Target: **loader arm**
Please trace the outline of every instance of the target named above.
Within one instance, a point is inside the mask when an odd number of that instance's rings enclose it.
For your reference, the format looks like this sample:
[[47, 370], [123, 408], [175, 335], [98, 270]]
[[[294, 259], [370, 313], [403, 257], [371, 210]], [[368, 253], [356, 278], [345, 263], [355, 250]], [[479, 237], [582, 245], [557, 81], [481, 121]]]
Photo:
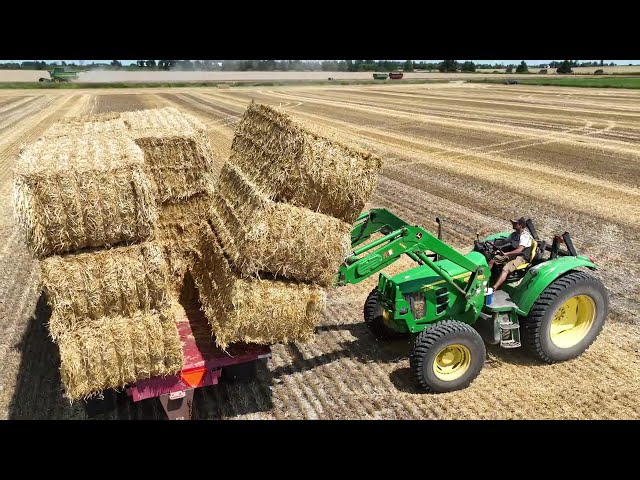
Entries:
[[351, 247], [354, 248], [368, 240], [374, 233], [382, 233], [384, 236], [409, 224], [405, 222], [385, 209], [373, 209], [361, 214], [356, 221], [351, 233]]
[[[426, 264], [447, 282], [459, 294], [469, 299], [471, 294], [469, 290], [475, 279], [476, 274], [488, 272], [488, 267], [475, 263], [419, 226], [411, 226], [394, 215], [381, 208], [360, 216], [352, 234], [352, 247], [357, 247], [339, 268], [337, 285], [356, 284], [377, 273], [393, 263], [405, 254], [419, 265]], [[446, 259], [473, 273], [465, 289], [456, 284], [449, 274], [431, 258], [436, 257]], [[363, 246], [357, 246], [377, 232], [386, 234], [382, 237]], [[398, 227], [390, 231], [394, 227]]]

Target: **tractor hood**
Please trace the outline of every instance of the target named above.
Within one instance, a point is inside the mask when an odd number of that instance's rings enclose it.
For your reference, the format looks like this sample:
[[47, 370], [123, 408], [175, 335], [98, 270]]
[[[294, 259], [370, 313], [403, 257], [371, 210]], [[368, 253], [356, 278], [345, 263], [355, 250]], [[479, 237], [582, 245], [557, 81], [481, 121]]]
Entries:
[[[441, 283], [445, 283], [445, 280], [427, 265], [421, 265], [387, 279], [391, 283], [400, 288], [401, 293], [412, 293]], [[441, 260], [435, 263], [442, 268], [455, 280], [459, 280], [462, 287], [472, 272], [448, 260]], [[487, 266], [487, 262], [484, 256], [478, 252], [471, 252], [464, 256], [479, 266]]]

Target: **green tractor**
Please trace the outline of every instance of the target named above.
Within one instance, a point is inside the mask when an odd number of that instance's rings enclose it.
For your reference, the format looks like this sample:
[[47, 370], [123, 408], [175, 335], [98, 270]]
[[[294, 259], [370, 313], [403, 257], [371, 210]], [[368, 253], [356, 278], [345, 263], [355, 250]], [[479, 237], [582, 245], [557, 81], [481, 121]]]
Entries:
[[507, 348], [524, 347], [536, 357], [548, 364], [576, 358], [589, 347], [603, 328], [608, 311], [607, 291], [598, 279], [579, 269], [597, 269], [592, 260], [577, 253], [568, 232], [554, 238], [550, 245], [539, 239], [531, 220], [525, 222], [533, 239], [529, 261], [510, 274], [500, 290], [488, 295], [488, 287], [499, 274], [499, 268], [490, 269], [487, 262], [494, 255], [511, 249], [507, 242], [510, 232], [504, 232], [482, 239], [478, 237], [471, 252], [463, 255], [442, 241], [442, 223], [438, 218], [438, 237], [420, 227], [411, 225], [384, 209], [372, 209], [358, 217], [351, 234], [353, 252], [339, 268], [337, 285], [357, 284], [388, 266], [405, 254], [418, 265], [393, 277], [380, 273], [377, 287], [372, 290], [364, 305], [364, 322], [379, 340], [400, 335], [415, 335], [409, 364], [417, 383], [427, 392], [446, 392], [466, 388], [477, 377], [485, 362], [485, 342]]

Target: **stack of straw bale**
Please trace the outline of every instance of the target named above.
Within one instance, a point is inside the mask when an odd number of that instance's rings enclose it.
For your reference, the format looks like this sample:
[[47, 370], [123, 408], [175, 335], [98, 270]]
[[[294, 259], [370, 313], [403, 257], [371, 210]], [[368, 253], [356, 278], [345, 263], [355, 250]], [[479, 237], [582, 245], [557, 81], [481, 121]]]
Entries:
[[268, 344], [309, 339], [320, 320], [326, 296], [326, 288], [334, 283], [339, 265], [349, 255], [351, 224], [360, 213], [373, 189], [382, 164], [380, 159], [332, 140], [291, 119], [286, 113], [264, 105], [250, 104], [237, 127], [230, 158], [223, 167], [212, 196], [209, 223], [202, 226], [193, 273], [203, 307], [219, 346], [238, 341]]
[[14, 195], [16, 217], [24, 233], [28, 247], [41, 260], [42, 284], [52, 311], [49, 327], [51, 336], [60, 348], [62, 378], [69, 399], [85, 398], [151, 376], [175, 374], [183, 367], [182, 349], [175, 323], [176, 319], [172, 305], [178, 279], [188, 267], [190, 244], [194, 244], [194, 225], [206, 214], [212, 176], [212, 159], [204, 124], [171, 108], [143, 112], [104, 114], [65, 120], [53, 126], [36, 142], [22, 151], [15, 174]]
[[203, 123], [172, 108], [95, 115], [66, 120], [50, 128], [40, 140], [22, 152], [14, 183], [16, 215], [31, 251], [41, 259], [43, 288], [51, 305], [50, 334], [60, 347], [62, 377], [68, 398], [79, 399], [150, 376], [174, 374], [182, 368], [183, 357], [176, 327], [175, 301], [189, 270], [218, 345], [224, 348], [234, 342], [271, 343], [308, 340], [322, 317], [328, 287], [332, 285], [340, 263], [349, 254], [351, 225], [371, 194], [381, 167], [380, 158], [344, 145], [268, 106], [251, 104], [237, 128], [230, 157], [214, 187], [214, 159]]
[[131, 136], [144, 153], [145, 166], [154, 183], [159, 212], [157, 237], [164, 249], [171, 275], [171, 286], [173, 293], [177, 295], [181, 289], [186, 272], [191, 268], [193, 261], [192, 248], [196, 240], [197, 225], [207, 219], [211, 193], [213, 189], [215, 160], [211, 149], [206, 127], [201, 121], [174, 108], [165, 108], [122, 113], [121, 118]]

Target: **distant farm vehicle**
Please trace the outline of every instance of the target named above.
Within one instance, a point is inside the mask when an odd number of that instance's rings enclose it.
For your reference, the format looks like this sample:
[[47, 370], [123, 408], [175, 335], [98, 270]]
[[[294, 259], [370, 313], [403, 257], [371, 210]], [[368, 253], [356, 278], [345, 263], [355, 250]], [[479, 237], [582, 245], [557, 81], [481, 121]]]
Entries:
[[373, 73], [373, 76], [374, 80], [385, 80], [390, 77], [385, 73]]
[[402, 79], [403, 77], [403, 73], [401, 72], [390, 72], [388, 76], [389, 76], [390, 79]]
[[517, 85], [519, 82], [517, 80], [513, 79], [507, 79], [509, 80], [505, 80], [504, 84], [507, 85]]
[[39, 80], [41, 82], [52, 82], [56, 83], [67, 82], [77, 79], [78, 72], [74, 71], [67, 71], [62, 67], [55, 67], [54, 69], [49, 71], [50, 78], [41, 77]]

